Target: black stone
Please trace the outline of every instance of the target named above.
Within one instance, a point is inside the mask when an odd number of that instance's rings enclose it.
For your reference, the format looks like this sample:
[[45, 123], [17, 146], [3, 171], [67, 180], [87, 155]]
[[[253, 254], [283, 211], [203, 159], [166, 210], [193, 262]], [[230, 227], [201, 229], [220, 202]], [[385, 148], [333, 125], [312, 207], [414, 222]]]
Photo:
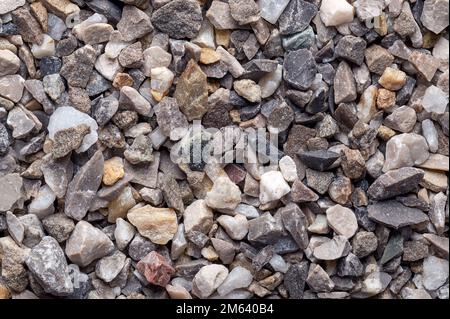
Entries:
[[298, 33], [306, 29], [309, 25], [311, 21], [316, 15], [318, 11], [317, 6], [311, 3], [301, 0], [292, 0], [281, 15], [278, 21], [279, 25], [280, 33], [283, 35], [288, 35]]
[[329, 168], [340, 156], [339, 154], [331, 151], [323, 150], [316, 151], [305, 151], [298, 154], [299, 157], [306, 166], [312, 169], [323, 172]]
[[62, 65], [62, 60], [56, 57], [43, 57], [40, 61], [40, 67], [41, 73], [43, 77], [47, 75], [59, 73], [61, 69]]
[[284, 285], [287, 290], [289, 294], [289, 299], [302, 299], [304, 295], [305, 284], [307, 276], [308, 276], [309, 266], [308, 262], [304, 261], [299, 264], [294, 264], [290, 266], [284, 277]]
[[368, 214], [367, 208], [365, 207], [355, 207], [354, 210], [357, 221], [359, 226], [364, 228], [367, 231], [371, 232], [375, 231], [376, 227], [376, 223], [369, 219]]
[[325, 103], [326, 93], [326, 92], [324, 88], [320, 88], [315, 92], [314, 93], [310, 101], [307, 105], [305, 109], [305, 111], [311, 114], [315, 114], [320, 112], [324, 112], [328, 109], [328, 105]]

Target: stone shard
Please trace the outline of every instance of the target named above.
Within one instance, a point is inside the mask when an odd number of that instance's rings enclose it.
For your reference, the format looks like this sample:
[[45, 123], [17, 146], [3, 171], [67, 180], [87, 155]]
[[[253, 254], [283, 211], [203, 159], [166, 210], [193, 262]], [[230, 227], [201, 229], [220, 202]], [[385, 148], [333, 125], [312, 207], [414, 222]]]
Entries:
[[374, 181], [368, 190], [368, 195], [373, 199], [378, 200], [382, 200], [386, 199], [407, 193], [414, 190], [419, 184], [422, 180], [424, 176], [424, 172], [422, 170], [410, 167], [406, 167], [398, 169], [392, 170], [382, 175]]
[[74, 230], [67, 241], [65, 251], [68, 258], [74, 263], [82, 267], [89, 265], [93, 261], [103, 257], [107, 255], [113, 251], [114, 245], [110, 239], [100, 229], [96, 228], [86, 221], [79, 221], [76, 225]]
[[444, 29], [448, 27], [449, 23], [449, 0], [426, 0], [424, 2], [422, 14], [420, 19], [424, 26], [429, 30], [437, 34], [441, 33]]
[[340, 158], [339, 154], [331, 151], [323, 150], [318, 150], [316, 151], [308, 151], [299, 153], [299, 157], [306, 166], [312, 169], [317, 170], [322, 172], [327, 170]]
[[317, 6], [311, 3], [301, 0], [291, 0], [284, 11], [281, 15], [278, 22], [279, 22], [280, 33], [283, 35], [288, 35], [300, 32], [304, 30], [310, 23], [313, 18], [317, 14], [318, 10]]
[[297, 89], [303, 90], [307, 90], [312, 84], [314, 80], [317, 73], [317, 67], [313, 56], [309, 50], [301, 49], [297, 51], [292, 51], [287, 54], [284, 61], [283, 68], [284, 73], [283, 76], [285, 81], [292, 86]]
[[336, 205], [331, 207], [326, 210], [327, 220], [330, 227], [337, 233], [347, 238], [348, 239], [352, 237], [356, 232], [358, 228], [358, 225], [356, 217], [354, 213], [351, 209], [344, 207], [340, 205]]
[[177, 231], [178, 225], [176, 213], [172, 208], [157, 208], [147, 205], [142, 207], [130, 210], [127, 216], [128, 220], [136, 227], [141, 235], [149, 239], [155, 244], [164, 245], [172, 239]]
[[134, 40], [138, 39], [153, 31], [152, 23], [150, 17], [143, 11], [134, 6], [126, 5], [123, 10], [121, 19], [117, 25], [117, 30], [120, 31], [124, 41], [130, 42]]
[[322, 260], [335, 260], [339, 259], [348, 255], [351, 249], [350, 243], [348, 241], [346, 237], [338, 235], [339, 236], [334, 236], [332, 240], [326, 241], [320, 245], [314, 248], [313, 254], [317, 259]]
[[191, 39], [196, 37], [200, 30], [203, 19], [202, 17], [201, 8], [197, 0], [173, 0], [152, 13], [152, 21], [153, 25], [163, 32], [168, 34], [171, 38], [180, 39], [187, 38]]
[[330, 27], [335, 26], [339, 26], [343, 24], [352, 22], [354, 17], [354, 9], [352, 5], [345, 0], [322, 0], [320, 11], [320, 17], [325, 26]]
[[228, 269], [222, 265], [213, 264], [202, 267], [197, 273], [192, 281], [193, 287], [192, 293], [198, 297], [202, 299], [206, 299], [224, 282], [227, 277], [229, 273]]
[[23, 180], [21, 176], [16, 173], [8, 174], [0, 177], [0, 185], [2, 185], [2, 190], [0, 193], [0, 212], [5, 212], [11, 210], [13, 210], [20, 201], [24, 195], [22, 187], [23, 187]]
[[285, 207], [277, 211], [281, 216], [284, 227], [291, 235], [300, 248], [304, 250], [308, 247], [309, 241], [307, 230], [308, 225], [306, 217], [297, 205], [293, 204], [290, 204]]
[[159, 286], [164, 287], [170, 282], [171, 276], [175, 273], [175, 269], [173, 268], [168, 260], [160, 254], [155, 251], [152, 251], [137, 263], [136, 269], [142, 274], [143, 274], [149, 283]]
[[391, 227], [395, 229], [411, 225], [415, 225], [423, 223], [429, 221], [428, 216], [418, 209], [405, 206], [399, 202], [394, 200], [379, 202], [368, 206], [369, 218], [388, 227]]
[[424, 137], [414, 133], [405, 133], [392, 137], [388, 142], [386, 148], [386, 160], [383, 169], [384, 172], [394, 169], [405, 167], [409, 167], [422, 164], [429, 158], [428, 145]]
[[198, 65], [194, 60], [190, 60], [186, 68], [180, 77], [177, 84], [176, 90], [174, 95], [180, 107], [180, 109], [186, 116], [189, 122], [196, 119], [201, 119], [203, 115], [207, 112], [208, 97], [207, 82], [207, 77]]
[[65, 205], [65, 214], [77, 220], [83, 219], [87, 212], [90, 206], [102, 181], [104, 160], [103, 155], [101, 151], [97, 151], [86, 164], [85, 163], [76, 174], [68, 186], [67, 191]]
[[59, 244], [53, 237], [46, 236], [32, 249], [25, 262], [28, 268], [35, 277], [45, 292], [57, 296], [63, 296], [70, 295], [73, 291], [74, 287], [70, 277], [67, 262], [65, 258], [64, 253]]

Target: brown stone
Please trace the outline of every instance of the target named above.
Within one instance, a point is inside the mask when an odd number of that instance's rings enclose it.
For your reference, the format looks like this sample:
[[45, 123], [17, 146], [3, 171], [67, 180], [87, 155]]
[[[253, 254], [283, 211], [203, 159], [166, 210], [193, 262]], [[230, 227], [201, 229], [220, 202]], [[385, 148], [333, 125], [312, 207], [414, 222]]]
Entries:
[[365, 172], [365, 161], [359, 150], [353, 150], [348, 148], [343, 150], [342, 157], [342, 168], [345, 175], [351, 179], [358, 179], [362, 177]]
[[377, 107], [380, 109], [385, 110], [383, 109], [388, 109], [394, 106], [396, 102], [396, 93], [392, 91], [390, 91], [382, 88], [378, 90], [377, 103]]

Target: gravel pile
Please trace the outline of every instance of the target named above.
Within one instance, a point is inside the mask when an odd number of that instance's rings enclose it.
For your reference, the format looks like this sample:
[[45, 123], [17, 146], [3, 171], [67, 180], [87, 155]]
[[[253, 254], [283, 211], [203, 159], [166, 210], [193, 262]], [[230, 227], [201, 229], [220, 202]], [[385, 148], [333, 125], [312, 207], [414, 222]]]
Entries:
[[449, 163], [449, 0], [23, 0], [0, 0], [0, 298], [140, 299], [243, 298], [337, 299], [358, 298], [408, 299], [449, 299], [448, 179]]

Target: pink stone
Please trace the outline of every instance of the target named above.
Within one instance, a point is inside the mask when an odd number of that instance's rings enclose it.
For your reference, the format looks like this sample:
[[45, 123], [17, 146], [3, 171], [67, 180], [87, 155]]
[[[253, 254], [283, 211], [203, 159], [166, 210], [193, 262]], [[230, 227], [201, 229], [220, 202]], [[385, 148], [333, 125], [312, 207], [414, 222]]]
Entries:
[[155, 251], [153, 251], [139, 261], [136, 267], [139, 272], [144, 275], [148, 282], [152, 284], [164, 287], [169, 283], [171, 277], [175, 272], [175, 270], [168, 262], [164, 257]]

